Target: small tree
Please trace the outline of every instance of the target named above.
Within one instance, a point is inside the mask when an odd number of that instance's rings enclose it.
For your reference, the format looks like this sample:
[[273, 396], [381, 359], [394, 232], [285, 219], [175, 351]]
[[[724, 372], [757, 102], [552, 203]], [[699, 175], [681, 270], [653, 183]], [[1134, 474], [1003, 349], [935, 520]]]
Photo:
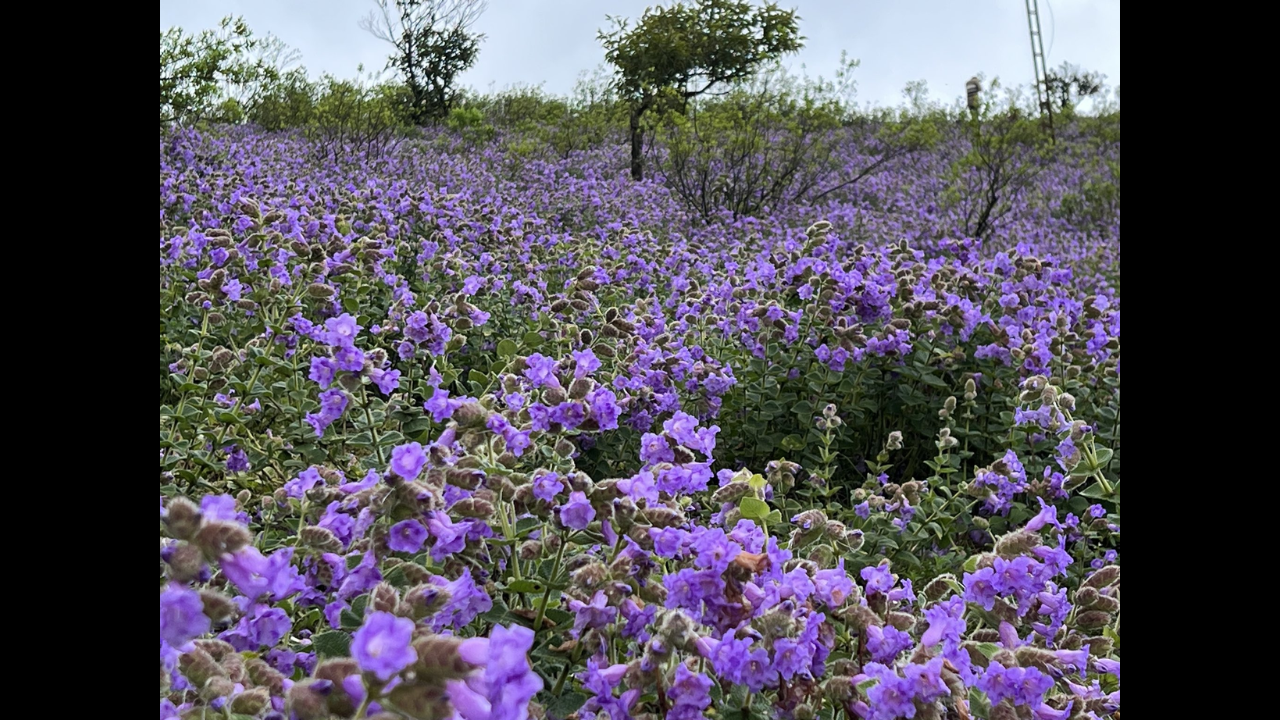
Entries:
[[396, 51], [388, 59], [388, 66], [399, 73], [407, 89], [410, 105], [407, 114], [414, 122], [420, 125], [446, 116], [453, 105], [457, 92], [454, 84], [457, 76], [475, 64], [482, 35], [470, 32], [469, 28], [486, 8], [486, 0], [373, 0], [378, 8], [360, 21], [360, 27], [392, 45]]
[[176, 26], [160, 33], [160, 122], [162, 126], [172, 123], [189, 124], [200, 120], [217, 108], [222, 98], [223, 89], [231, 85], [243, 85], [273, 76], [275, 70], [259, 60], [253, 59], [250, 54], [259, 44], [243, 20], [228, 16], [222, 20], [218, 29], [204, 31], [197, 35], [189, 35]]
[[663, 104], [684, 112], [690, 100], [721, 86], [750, 77], [762, 64], [801, 49], [803, 38], [798, 35], [798, 16], [794, 10], [784, 11], [772, 2], [756, 8], [744, 0], [694, 0], [689, 4], [677, 4], [667, 7], [647, 8], [634, 28], [629, 28], [627, 20], [608, 17], [615, 27], [612, 32], [597, 34], [606, 51], [606, 60], [615, 67], [618, 92], [630, 103], [629, 133], [631, 150], [630, 171], [636, 181], [643, 178], [643, 116]]
[[1084, 71], [1068, 62], [1064, 62], [1057, 69], [1049, 72], [1046, 77], [1049, 98], [1055, 112], [1071, 113], [1083, 98], [1099, 95], [1103, 89], [1104, 76], [1094, 72]]

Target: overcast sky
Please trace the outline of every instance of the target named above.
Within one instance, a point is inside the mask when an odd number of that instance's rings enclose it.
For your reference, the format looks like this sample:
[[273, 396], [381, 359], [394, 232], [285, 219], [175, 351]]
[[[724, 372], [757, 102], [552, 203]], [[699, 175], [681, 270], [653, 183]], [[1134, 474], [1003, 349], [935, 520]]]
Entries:
[[[787, 61], [792, 70], [831, 78], [843, 49], [862, 63], [855, 72], [858, 104], [897, 105], [903, 101], [902, 90], [909, 81], [926, 80], [931, 96], [948, 104], [964, 95], [964, 83], [974, 73], [999, 78], [1004, 85], [1030, 84], [1034, 74], [1025, 3], [1018, 0], [789, 0], [778, 5], [798, 9], [806, 48]], [[655, 0], [489, 0], [488, 8], [473, 28], [485, 35], [476, 65], [462, 77], [463, 84], [482, 91], [518, 85], [540, 85], [549, 93], [568, 94], [581, 73], [602, 66], [604, 53], [596, 38], [597, 30], [607, 27], [606, 14], [637, 19], [647, 6], [662, 4]], [[373, 0], [160, 0], [160, 29], [178, 26], [190, 31], [214, 27], [223, 15], [242, 15], [256, 35], [272, 33], [302, 53], [302, 63], [312, 75], [328, 72], [341, 77], [354, 77], [358, 64], [375, 71], [384, 68], [389, 48], [356, 25], [374, 6]], [[1106, 75], [1106, 85], [1113, 89], [1120, 81], [1120, 0], [1038, 0], [1045, 48], [1050, 68], [1066, 61]]]

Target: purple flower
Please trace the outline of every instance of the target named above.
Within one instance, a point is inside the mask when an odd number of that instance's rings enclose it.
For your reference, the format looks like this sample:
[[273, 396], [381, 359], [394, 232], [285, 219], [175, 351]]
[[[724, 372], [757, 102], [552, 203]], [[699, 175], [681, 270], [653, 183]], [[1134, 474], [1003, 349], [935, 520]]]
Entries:
[[963, 582], [965, 589], [964, 599], [982, 606], [986, 611], [991, 611], [998, 593], [994, 585], [993, 580], [995, 574], [993, 568], [982, 568], [973, 573], [964, 573]]
[[398, 446], [393, 449], [390, 464], [391, 471], [403, 479], [411, 481], [417, 478], [427, 461], [426, 455], [421, 444], [416, 442]]
[[220, 495], [207, 495], [202, 498], [200, 505], [201, 514], [207, 521], [223, 521], [238, 522], [246, 525], [249, 519], [247, 514], [236, 511], [236, 499], [227, 493]]
[[280, 600], [304, 589], [305, 585], [297, 570], [291, 563], [294, 550], [290, 547], [282, 548], [266, 558], [255, 546], [247, 546], [236, 553], [223, 555], [219, 562], [224, 575], [244, 595], [253, 601], [267, 594], [276, 600]]
[[370, 378], [384, 395], [391, 395], [399, 386], [399, 382], [401, 375], [400, 370], [383, 370], [374, 368], [370, 372]]
[[414, 627], [413, 621], [405, 618], [400, 618], [388, 612], [371, 612], [367, 617], [363, 626], [353, 634], [351, 645], [352, 656], [363, 671], [372, 673], [381, 680], [385, 682], [418, 659], [411, 643]]
[[423, 405], [430, 414], [435, 422], [446, 422], [463, 402], [458, 399], [450, 399], [448, 390], [437, 388], [433, 392], [432, 397]]
[[515, 624], [509, 628], [498, 625], [493, 628], [489, 638], [470, 638], [459, 645], [459, 653], [466, 662], [484, 667], [483, 676], [465, 680], [451, 680], [446, 683], [448, 696], [457, 714], [465, 720], [528, 720], [528, 703], [544, 687], [541, 678], [530, 669], [527, 653], [532, 646], [535, 636], [533, 630]]
[[1040, 512], [1025, 524], [1025, 530], [1034, 532], [1038, 531], [1047, 525], [1051, 525], [1057, 528], [1062, 528], [1057, 519], [1057, 511], [1055, 507], [1046, 503], [1043, 498], [1036, 497], [1041, 507]]
[[561, 522], [567, 527], [576, 530], [584, 530], [595, 517], [596, 512], [582, 491], [574, 491], [570, 493], [568, 502], [561, 506], [559, 513]]
[[674, 462], [674, 452], [664, 436], [651, 433], [644, 433], [641, 443], [640, 458], [643, 462], [650, 465], [665, 462]]
[[601, 363], [594, 353], [592, 349], [588, 348], [582, 351], [575, 351], [571, 353], [575, 361], [575, 378], [581, 378], [591, 374], [601, 366]]
[[677, 664], [674, 679], [668, 691], [668, 698], [674, 704], [666, 716], [667, 720], [700, 720], [703, 716], [703, 710], [711, 704], [710, 690], [713, 684], [712, 680], [704, 675], [690, 671], [684, 663]]
[[892, 664], [900, 653], [910, 648], [914, 645], [910, 635], [891, 626], [880, 627], [870, 624], [866, 629], [867, 639], [867, 648], [875, 662], [888, 663]]
[[318, 470], [315, 466], [311, 466], [300, 473], [297, 477], [286, 482], [284, 486], [287, 496], [298, 499], [302, 498], [305, 493], [317, 485], [322, 484], [323, 480], [319, 474]]
[[434, 512], [428, 521], [426, 526], [430, 533], [436, 540], [431, 550], [431, 558], [438, 562], [451, 555], [464, 549], [468, 533], [474, 525], [469, 521], [454, 523], [448, 515], [442, 512]]
[[921, 644], [926, 647], [932, 646], [940, 642], [944, 642], [944, 648], [953, 649], [958, 647], [967, 625], [963, 617], [965, 608], [964, 599], [954, 595], [947, 600], [934, 604], [925, 610], [925, 617], [930, 626], [921, 637]]
[[840, 558], [836, 568], [815, 572], [813, 580], [816, 595], [831, 608], [839, 607], [854, 592], [854, 584], [849, 578], [844, 568], [844, 559]]
[[191, 640], [208, 632], [211, 625], [210, 619], [203, 613], [203, 603], [199, 594], [195, 591], [175, 585], [171, 585], [160, 593], [160, 638], [174, 648], [181, 647]]
[[412, 519], [408, 519], [395, 524], [390, 530], [387, 541], [388, 547], [393, 551], [409, 553], [416, 553], [422, 546], [428, 536], [428, 531], [421, 523]]
[[896, 582], [887, 564], [883, 564], [875, 566], [864, 567], [859, 574], [866, 583], [866, 589], [868, 596], [883, 593], [887, 593], [892, 589]]
[[533, 484], [533, 493], [536, 498], [548, 502], [554, 502], [556, 495], [565, 488], [557, 473], [552, 472], [541, 475], [535, 478]]
[[583, 630], [605, 626], [614, 621], [618, 615], [618, 608], [607, 606], [607, 598], [603, 591], [597, 591], [593, 597], [590, 603], [583, 603], [575, 599], [570, 599], [568, 607], [575, 615], [575, 622], [573, 630], [573, 636], [578, 638]]
[[534, 353], [526, 358], [526, 368], [523, 374], [528, 379], [537, 387], [557, 388], [561, 385], [554, 374], [556, 363], [553, 359], [545, 357], [539, 353]]
[[344, 313], [340, 316], [326, 320], [325, 324], [326, 332], [324, 339], [330, 345], [343, 347], [350, 346], [354, 341], [361, 327], [349, 313]]

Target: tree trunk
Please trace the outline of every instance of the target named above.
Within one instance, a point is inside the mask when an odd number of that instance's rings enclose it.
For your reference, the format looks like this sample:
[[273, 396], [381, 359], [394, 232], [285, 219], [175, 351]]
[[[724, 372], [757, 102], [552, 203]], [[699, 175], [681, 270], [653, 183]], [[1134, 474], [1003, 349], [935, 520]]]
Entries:
[[640, 124], [640, 116], [642, 109], [633, 107], [630, 114], [629, 130], [630, 136], [630, 169], [631, 175], [635, 181], [643, 180], [643, 164], [642, 160], [643, 134]]

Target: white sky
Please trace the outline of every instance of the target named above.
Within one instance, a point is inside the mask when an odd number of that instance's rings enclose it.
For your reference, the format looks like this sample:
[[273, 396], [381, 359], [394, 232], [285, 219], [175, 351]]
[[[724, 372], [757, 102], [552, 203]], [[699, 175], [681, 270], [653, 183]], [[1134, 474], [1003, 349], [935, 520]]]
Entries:
[[[798, 8], [806, 48], [786, 61], [792, 70], [831, 78], [843, 49], [862, 63], [855, 73], [858, 104], [899, 105], [906, 82], [925, 79], [932, 97], [948, 104], [964, 95], [964, 81], [977, 73], [999, 78], [1005, 86], [1032, 83], [1033, 69], [1025, 0], [791, 0], [777, 3], [784, 8]], [[462, 76], [462, 84], [483, 91], [518, 85], [540, 85], [549, 93], [568, 94], [581, 73], [602, 66], [604, 53], [596, 38], [597, 30], [607, 28], [606, 14], [635, 19], [658, 0], [490, 0], [488, 9], [472, 28], [486, 35], [476, 65]], [[360, 63], [368, 70], [383, 69], [389, 48], [356, 25], [375, 5], [369, 0], [160, 0], [160, 29], [177, 25], [190, 32], [214, 27], [224, 15], [242, 15], [256, 35], [274, 34], [302, 53], [302, 63], [313, 76], [326, 71], [340, 77], [353, 77]], [[1120, 81], [1120, 0], [1039, 0], [1044, 45], [1050, 69], [1065, 61], [1104, 74], [1109, 90]]]

